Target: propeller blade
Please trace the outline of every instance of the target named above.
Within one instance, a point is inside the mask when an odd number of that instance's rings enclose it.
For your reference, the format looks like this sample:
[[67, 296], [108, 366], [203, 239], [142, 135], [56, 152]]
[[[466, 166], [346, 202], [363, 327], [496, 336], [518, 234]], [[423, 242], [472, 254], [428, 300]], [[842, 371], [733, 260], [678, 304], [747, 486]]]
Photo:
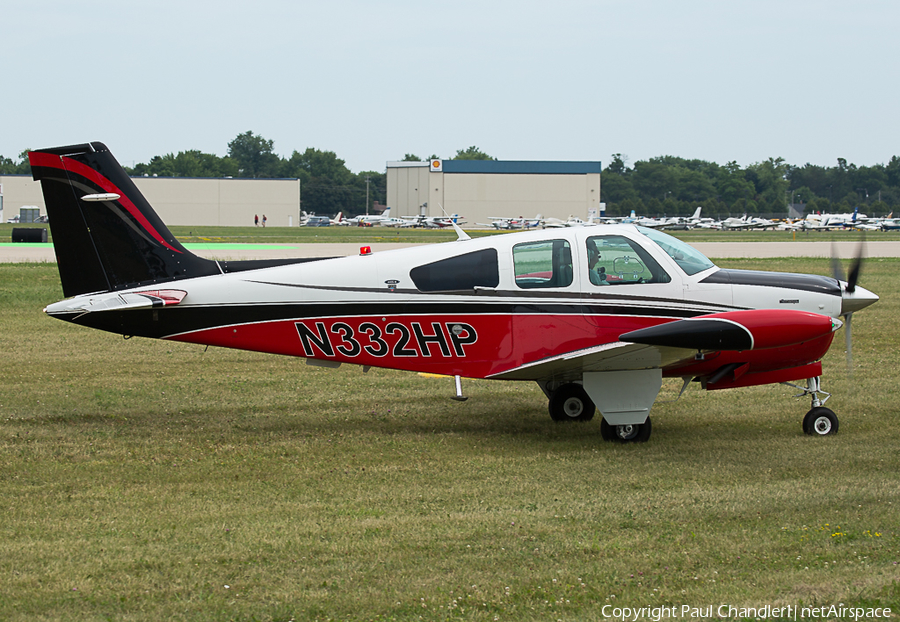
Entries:
[[843, 269], [839, 259], [835, 242], [832, 239], [831, 254], [831, 265], [833, 277], [838, 281], [846, 281]]
[[844, 316], [845, 320], [844, 331], [845, 329], [846, 349], [846, 356], [848, 371], [852, 376], [853, 371], [852, 364], [852, 317], [853, 313], [849, 313]]
[[864, 251], [864, 236], [860, 243], [860, 244], [856, 259], [851, 267], [848, 277], [848, 283], [846, 291], [850, 293], [854, 292], [860, 274]]

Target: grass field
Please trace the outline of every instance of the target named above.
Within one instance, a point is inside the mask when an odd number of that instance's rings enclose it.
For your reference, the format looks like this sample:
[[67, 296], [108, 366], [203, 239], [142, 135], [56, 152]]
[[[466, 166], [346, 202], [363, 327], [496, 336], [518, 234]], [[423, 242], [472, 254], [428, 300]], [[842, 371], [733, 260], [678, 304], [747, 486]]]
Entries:
[[[784, 385], [705, 393], [694, 388], [676, 403], [658, 403], [653, 410], [653, 436], [648, 444], [627, 446], [602, 442], [598, 417], [588, 424], [556, 424], [548, 417], [546, 399], [534, 384], [464, 381], [467, 403], [453, 402], [452, 380], [381, 370], [313, 368], [296, 359], [116, 336], [49, 319], [39, 310], [63, 296], [54, 264], [0, 265], [0, 341], [5, 359], [0, 374], [0, 620], [601, 620], [604, 605], [631, 607], [831, 605], [900, 608], [900, 431], [896, 415], [900, 260], [871, 259], [860, 281], [883, 299], [854, 318], [854, 370], [848, 375], [840, 333], [825, 362], [824, 388], [835, 394], [828, 403], [841, 417], [840, 434], [822, 439], [803, 436], [800, 422], [810, 403]], [[720, 261], [724, 267], [829, 273], [827, 260]], [[666, 382], [661, 399], [674, 399], [680, 383]]]
[[[286, 244], [326, 242], [337, 243], [373, 243], [377, 242], [414, 243], [442, 242], [456, 239], [456, 234], [451, 230], [401, 229], [386, 227], [265, 227], [195, 226], [171, 226], [171, 231], [181, 243], [275, 243]], [[798, 233], [782, 231], [721, 231], [696, 229], [689, 231], [667, 231], [667, 233], [691, 243], [699, 242], [822, 241], [851, 241], [863, 239], [893, 241], [900, 240], [900, 232], [864, 232], [849, 230]], [[24, 225], [0, 224], [0, 242], [10, 241], [12, 227], [48, 227], [48, 225]], [[475, 237], [505, 232], [483, 229], [472, 229], [464, 225], [469, 235]]]

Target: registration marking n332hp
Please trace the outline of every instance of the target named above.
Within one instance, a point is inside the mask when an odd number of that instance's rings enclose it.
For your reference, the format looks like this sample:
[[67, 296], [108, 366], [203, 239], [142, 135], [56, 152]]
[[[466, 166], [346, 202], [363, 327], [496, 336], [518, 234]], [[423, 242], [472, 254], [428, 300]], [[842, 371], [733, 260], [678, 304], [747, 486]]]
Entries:
[[330, 358], [343, 358], [351, 362], [366, 355], [375, 359], [440, 356], [446, 359], [452, 357], [465, 358], [465, 346], [477, 343], [477, 333], [470, 324], [456, 321], [442, 323], [433, 320], [426, 328], [424, 322], [413, 321], [408, 324], [395, 321], [386, 322], [384, 317], [380, 323], [373, 318], [364, 319], [350, 318], [341, 320], [318, 320], [314, 322], [302, 321], [295, 323], [305, 356], [311, 358], [323, 356]]
[[879, 297], [858, 285], [860, 258], [845, 277], [720, 269], [692, 247], [664, 233], [631, 225], [583, 226], [519, 232], [471, 239], [457, 227], [458, 241], [378, 253], [365, 247], [358, 256], [244, 261], [212, 261], [193, 255], [177, 241], [106, 147], [98, 142], [35, 150], [29, 154], [33, 177], [42, 184], [65, 299], [45, 307], [52, 317], [115, 333], [305, 357], [308, 362], [335, 366], [343, 363], [455, 375], [456, 399], [462, 399], [460, 377], [537, 382], [549, 400], [550, 416], [557, 421], [587, 421], [600, 411], [602, 438], [622, 442], [645, 442], [652, 432], [650, 414], [664, 377], [676, 377], [710, 390], [776, 383], [796, 383], [813, 405], [802, 421], [805, 433], [824, 436], [838, 431], [837, 415], [823, 405], [830, 395], [822, 390], [821, 361], [838, 330]]

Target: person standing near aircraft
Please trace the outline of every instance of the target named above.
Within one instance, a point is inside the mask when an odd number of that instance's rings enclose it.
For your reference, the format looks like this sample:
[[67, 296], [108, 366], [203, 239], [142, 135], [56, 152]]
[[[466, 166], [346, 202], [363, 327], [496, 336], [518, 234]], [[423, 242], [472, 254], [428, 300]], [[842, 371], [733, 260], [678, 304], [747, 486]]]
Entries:
[[258, 227], [259, 225], [259, 217], [258, 215], [254, 215], [254, 225]]
[[266, 214], [263, 214], [262, 219], [262, 226], [264, 227], [266, 226], [267, 218], [265, 215]]

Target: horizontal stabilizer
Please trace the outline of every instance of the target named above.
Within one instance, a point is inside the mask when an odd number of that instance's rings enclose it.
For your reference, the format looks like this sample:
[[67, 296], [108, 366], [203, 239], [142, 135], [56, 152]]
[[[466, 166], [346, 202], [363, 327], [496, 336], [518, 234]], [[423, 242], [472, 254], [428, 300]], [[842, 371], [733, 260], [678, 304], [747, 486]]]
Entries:
[[151, 290], [128, 293], [100, 293], [80, 296], [55, 303], [48, 306], [43, 310], [50, 315], [58, 315], [92, 313], [107, 311], [119, 311], [140, 309], [155, 308], [179, 304], [186, 297], [186, 292], [182, 290]]

